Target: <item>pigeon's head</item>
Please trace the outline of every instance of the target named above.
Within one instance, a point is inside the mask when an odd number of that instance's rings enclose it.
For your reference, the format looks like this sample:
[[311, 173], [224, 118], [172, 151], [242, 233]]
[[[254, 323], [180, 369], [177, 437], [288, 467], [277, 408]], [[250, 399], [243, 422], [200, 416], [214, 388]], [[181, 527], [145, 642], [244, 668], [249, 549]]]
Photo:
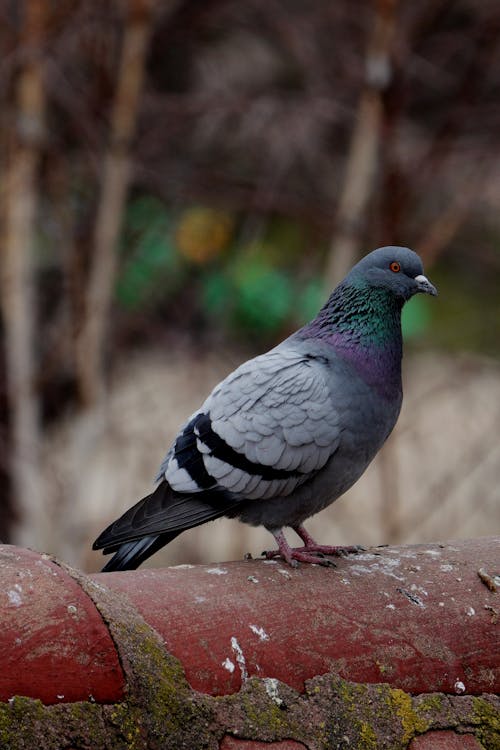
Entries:
[[385, 289], [404, 302], [417, 293], [425, 293], [437, 296], [437, 290], [424, 275], [422, 262], [419, 256], [409, 248], [394, 246], [388, 246], [374, 250], [356, 264], [346, 278], [348, 284], [359, 285], [364, 287]]

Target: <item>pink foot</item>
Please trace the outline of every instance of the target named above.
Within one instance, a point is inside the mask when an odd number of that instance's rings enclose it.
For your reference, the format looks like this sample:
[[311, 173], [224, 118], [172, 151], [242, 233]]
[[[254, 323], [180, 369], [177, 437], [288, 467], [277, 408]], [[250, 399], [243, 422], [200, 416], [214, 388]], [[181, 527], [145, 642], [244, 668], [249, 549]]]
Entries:
[[278, 557], [282, 558], [292, 567], [298, 567], [298, 562], [320, 565], [327, 567], [336, 567], [335, 563], [331, 560], [316, 554], [310, 553], [307, 547], [297, 548], [288, 547], [288, 550], [280, 549], [267, 551], [263, 553], [267, 559], [272, 559]]
[[304, 549], [310, 552], [320, 553], [326, 555], [341, 556], [345, 556], [349, 554], [356, 554], [365, 550], [363, 547], [359, 545], [340, 546], [322, 545], [316, 542], [303, 526], [292, 527], [305, 544]]
[[291, 567], [297, 567], [299, 562], [321, 565], [331, 567], [336, 567], [334, 562], [325, 556], [340, 556], [360, 552], [364, 548], [357, 546], [337, 546], [319, 545], [315, 541], [302, 526], [294, 527], [294, 529], [304, 542], [304, 546], [299, 548], [291, 548], [284, 535], [282, 529], [273, 532], [278, 545], [278, 549], [264, 552], [267, 559], [271, 559], [277, 557], [282, 557]]
[[338, 556], [346, 556], [350, 554], [356, 554], [365, 551], [363, 547], [357, 545], [343, 546], [332, 546], [316, 544], [312, 545], [307, 545], [301, 548], [309, 552], [318, 553], [325, 555]]

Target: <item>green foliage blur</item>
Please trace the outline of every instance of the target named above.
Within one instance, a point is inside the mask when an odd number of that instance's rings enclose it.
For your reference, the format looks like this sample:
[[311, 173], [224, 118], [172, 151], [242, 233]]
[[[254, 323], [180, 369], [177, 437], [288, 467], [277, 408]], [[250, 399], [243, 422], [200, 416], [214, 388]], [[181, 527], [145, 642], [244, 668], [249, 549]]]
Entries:
[[185, 270], [176, 249], [172, 236], [171, 218], [160, 200], [152, 196], [144, 196], [131, 201], [127, 211], [121, 241], [121, 253], [122, 263], [116, 291], [118, 302], [127, 310], [136, 310], [151, 307], [165, 296], [171, 294], [184, 282]]
[[[251, 337], [254, 342], [265, 344], [279, 339], [315, 316], [328, 294], [321, 274], [327, 249], [321, 242], [312, 242], [307, 229], [297, 219], [278, 217], [267, 219], [258, 239], [244, 239], [246, 216], [237, 216], [213, 207], [197, 205], [174, 210], [153, 195], [135, 196], [129, 203], [121, 239], [121, 262], [116, 291], [116, 299], [119, 306], [130, 313], [145, 312], [152, 314], [157, 308], [168, 309], [168, 301], [195, 289], [199, 311], [208, 325], [217, 326], [230, 338]], [[415, 345], [429, 345], [450, 350], [466, 350], [494, 355], [498, 353], [496, 335], [500, 310], [494, 280], [466, 274], [458, 252], [454, 263], [447, 261], [429, 271], [429, 275], [440, 291], [436, 301], [418, 295], [404, 308], [402, 321], [405, 340]], [[474, 303], [479, 294], [482, 300], [481, 307]]]
[[[297, 222], [278, 219], [271, 223], [260, 241], [241, 242], [238, 233], [237, 220], [226, 212], [202, 206], [188, 207], [176, 214], [152, 195], [133, 198], [128, 207], [121, 242], [121, 266], [116, 289], [117, 303], [129, 312], [153, 309], [192, 284], [199, 283], [201, 309], [209, 322], [222, 327], [230, 334], [252, 334], [256, 338], [271, 339], [283, 332], [312, 318], [323, 302], [325, 294], [321, 277], [316, 269], [317, 263], [305, 263], [302, 254], [303, 231]], [[317, 259], [321, 260], [323, 248], [317, 250]]]

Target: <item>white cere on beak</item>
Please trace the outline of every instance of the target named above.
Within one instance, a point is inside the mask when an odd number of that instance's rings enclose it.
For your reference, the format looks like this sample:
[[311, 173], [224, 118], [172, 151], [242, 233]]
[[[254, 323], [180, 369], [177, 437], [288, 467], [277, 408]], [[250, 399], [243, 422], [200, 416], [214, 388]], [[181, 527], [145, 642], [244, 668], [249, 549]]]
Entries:
[[429, 281], [425, 275], [421, 274], [416, 276], [414, 280], [417, 282], [419, 291], [429, 294], [433, 296], [437, 296], [437, 291], [433, 284]]

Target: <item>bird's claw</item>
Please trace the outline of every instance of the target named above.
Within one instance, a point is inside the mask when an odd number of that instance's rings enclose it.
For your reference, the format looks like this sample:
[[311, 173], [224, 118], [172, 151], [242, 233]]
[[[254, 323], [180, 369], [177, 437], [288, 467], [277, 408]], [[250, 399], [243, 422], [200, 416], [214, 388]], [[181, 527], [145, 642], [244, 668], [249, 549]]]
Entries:
[[324, 567], [337, 567], [336, 563], [331, 560], [321, 551], [315, 552], [304, 547], [302, 548], [294, 548], [290, 550], [290, 554], [285, 555], [279, 550], [275, 550], [263, 551], [262, 554], [264, 556], [269, 560], [280, 557], [289, 565], [293, 568], [298, 568], [300, 562], [310, 564], [320, 565]]
[[308, 545], [302, 548], [305, 551], [327, 556], [346, 557], [352, 554], [358, 554], [365, 551], [365, 548], [360, 545], [338, 546], [316, 545]]

